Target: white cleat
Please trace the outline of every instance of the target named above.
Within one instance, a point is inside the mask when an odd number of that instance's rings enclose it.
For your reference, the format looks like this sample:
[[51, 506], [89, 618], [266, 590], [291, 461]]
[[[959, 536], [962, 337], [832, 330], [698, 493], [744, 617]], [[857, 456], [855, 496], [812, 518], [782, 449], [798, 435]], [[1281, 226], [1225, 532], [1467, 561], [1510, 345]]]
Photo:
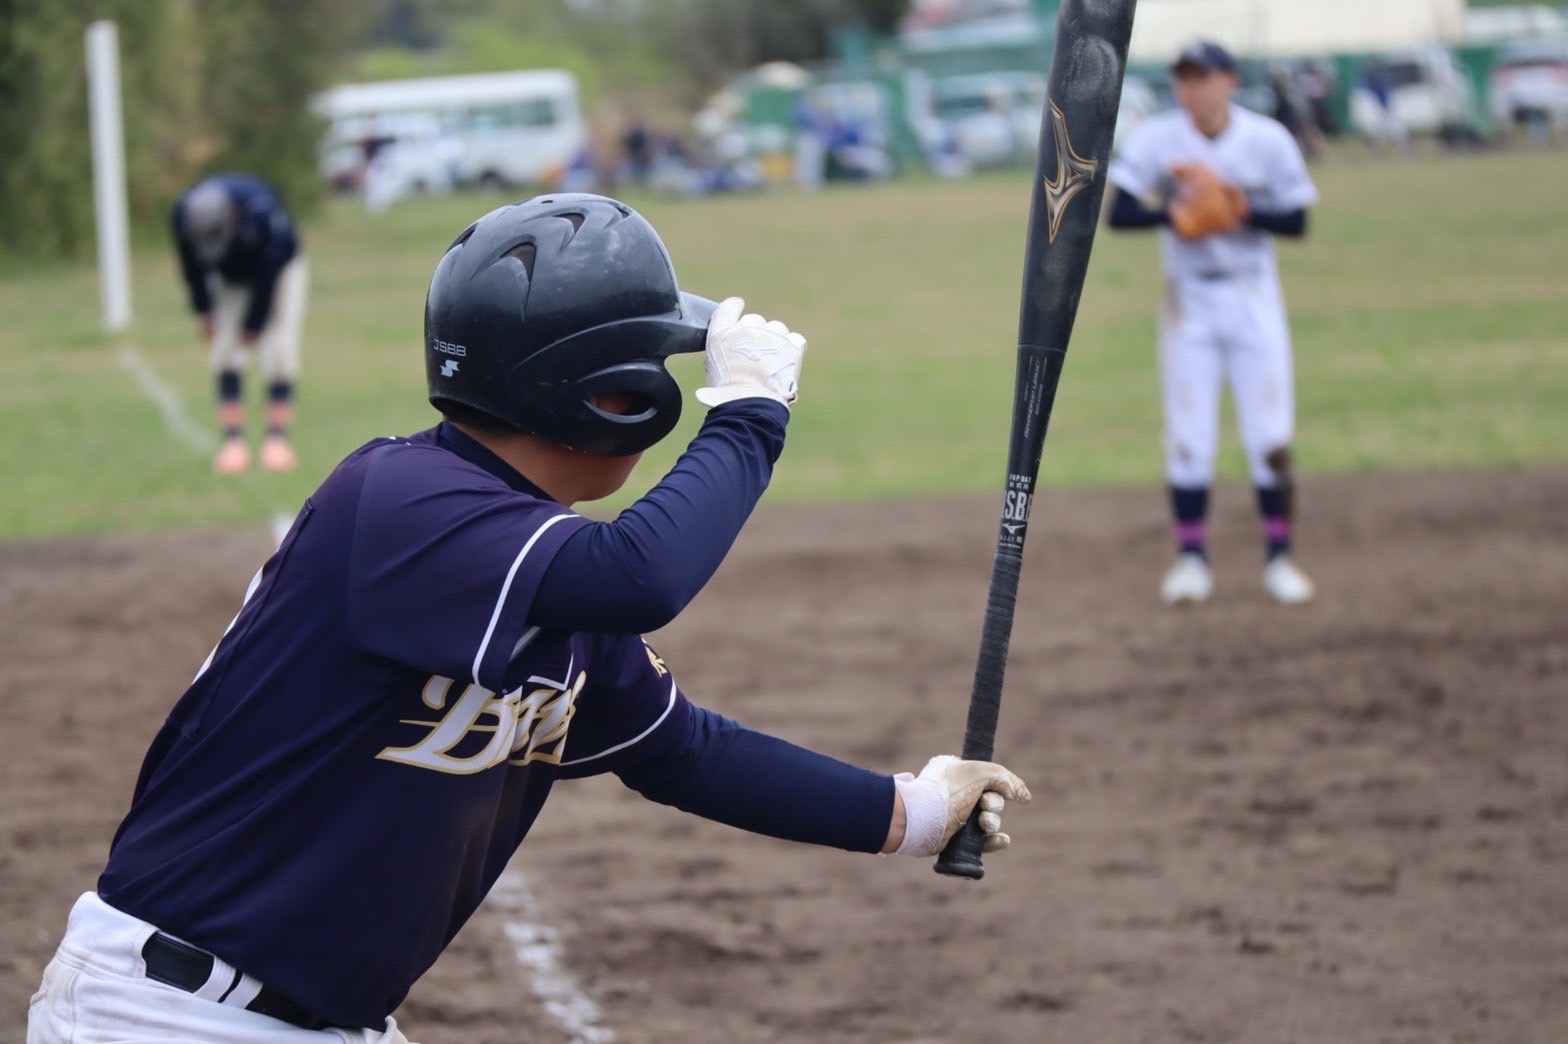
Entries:
[[1179, 556], [1162, 581], [1160, 592], [1162, 600], [1168, 605], [1188, 603], [1198, 604], [1207, 601], [1213, 591], [1213, 576], [1208, 564], [1200, 554], [1186, 551]]
[[1285, 555], [1277, 555], [1264, 566], [1263, 585], [1268, 594], [1278, 603], [1288, 605], [1304, 604], [1315, 596], [1315, 588], [1311, 580]]

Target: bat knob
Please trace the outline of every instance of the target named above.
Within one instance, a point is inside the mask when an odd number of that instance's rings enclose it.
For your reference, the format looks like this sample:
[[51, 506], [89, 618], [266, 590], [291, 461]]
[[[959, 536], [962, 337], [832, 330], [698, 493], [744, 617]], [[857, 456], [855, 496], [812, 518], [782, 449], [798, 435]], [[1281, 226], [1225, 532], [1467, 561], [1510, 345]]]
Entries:
[[984, 835], [979, 827], [976, 814], [971, 817], [950, 840], [934, 862], [933, 869], [939, 874], [974, 880], [983, 878], [985, 871], [982, 858]]

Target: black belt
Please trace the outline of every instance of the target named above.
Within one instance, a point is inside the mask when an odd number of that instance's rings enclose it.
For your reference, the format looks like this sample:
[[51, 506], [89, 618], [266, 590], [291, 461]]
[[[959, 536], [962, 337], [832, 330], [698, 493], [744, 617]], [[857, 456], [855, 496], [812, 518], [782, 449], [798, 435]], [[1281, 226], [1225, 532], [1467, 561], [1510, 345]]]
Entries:
[[1207, 282], [1222, 281], [1238, 278], [1238, 273], [1220, 270], [1207, 270], [1195, 272], [1196, 279]]
[[[194, 994], [210, 980], [215, 960], [213, 955], [162, 933], [158, 932], [149, 937], [142, 950], [148, 978]], [[275, 1018], [304, 1029], [319, 1030], [338, 1025], [316, 1015], [305, 1007], [270, 987], [263, 986], [257, 995], [245, 1005], [245, 1010]], [[240, 975], [237, 971], [234, 981], [229, 988], [230, 993], [240, 983]]]

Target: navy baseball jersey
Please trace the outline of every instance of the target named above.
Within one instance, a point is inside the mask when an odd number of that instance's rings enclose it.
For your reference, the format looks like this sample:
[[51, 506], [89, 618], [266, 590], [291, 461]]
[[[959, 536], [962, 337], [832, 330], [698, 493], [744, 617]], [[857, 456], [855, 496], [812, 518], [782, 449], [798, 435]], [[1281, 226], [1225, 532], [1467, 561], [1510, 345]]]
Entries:
[[280, 271], [301, 249], [295, 224], [273, 189], [264, 181], [248, 174], [218, 174], [207, 180], [220, 183], [238, 210], [234, 232], [222, 256], [210, 265], [202, 262], [185, 229], [185, 195], [175, 204], [171, 218], [192, 310], [198, 314], [206, 315], [214, 308], [208, 278], [214, 273], [227, 283], [249, 287], [252, 295], [241, 325], [244, 330], [255, 335], [267, 325]]
[[528, 624], [530, 605], [554, 553], [589, 521], [542, 495], [496, 460], [453, 452], [436, 431], [374, 441], [349, 456], [307, 502], [286, 539], [253, 581], [243, 607], [166, 722], [145, 761], [130, 812], [117, 833], [98, 891], [113, 906], [210, 950], [336, 1023], [379, 1025], [477, 907], [531, 825], [556, 778], [623, 770], [647, 747], [668, 747], [687, 730], [694, 714], [661, 660], [635, 635], [553, 632]]

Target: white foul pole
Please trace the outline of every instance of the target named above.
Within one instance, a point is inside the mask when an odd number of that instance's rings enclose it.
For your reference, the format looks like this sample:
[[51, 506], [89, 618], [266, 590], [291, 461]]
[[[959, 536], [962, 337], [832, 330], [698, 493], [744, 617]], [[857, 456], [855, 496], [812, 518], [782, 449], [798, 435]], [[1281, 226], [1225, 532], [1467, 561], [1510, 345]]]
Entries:
[[104, 327], [112, 332], [125, 329], [131, 320], [130, 264], [124, 146], [122, 123], [117, 27], [113, 21], [91, 22], [85, 34], [98, 251]]

